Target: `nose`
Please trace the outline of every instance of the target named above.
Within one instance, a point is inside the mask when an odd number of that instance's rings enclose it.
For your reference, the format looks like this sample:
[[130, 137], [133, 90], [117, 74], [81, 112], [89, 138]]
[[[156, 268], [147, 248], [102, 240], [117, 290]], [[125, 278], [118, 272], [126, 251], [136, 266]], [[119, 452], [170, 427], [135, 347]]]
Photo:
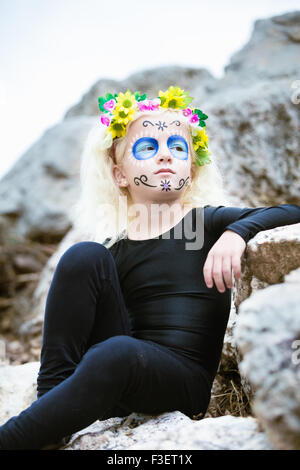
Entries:
[[173, 160], [173, 156], [170, 151], [166, 143], [164, 144], [160, 144], [160, 146], [159, 150], [157, 154], [157, 162], [164, 163], [162, 162], [166, 162], [171, 163]]

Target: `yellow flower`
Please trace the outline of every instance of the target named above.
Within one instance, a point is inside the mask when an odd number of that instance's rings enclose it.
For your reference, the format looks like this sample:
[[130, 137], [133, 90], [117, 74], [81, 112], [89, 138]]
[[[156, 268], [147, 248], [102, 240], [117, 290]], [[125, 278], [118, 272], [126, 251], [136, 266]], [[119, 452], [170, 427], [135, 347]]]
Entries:
[[113, 110], [114, 120], [119, 123], [126, 125], [127, 125], [130, 120], [132, 120], [135, 113], [135, 109], [133, 108], [126, 108], [122, 105], [116, 105], [115, 109]]
[[207, 135], [204, 129], [199, 130], [197, 133], [193, 138], [193, 145], [195, 152], [199, 147], [206, 148], [207, 148], [208, 140], [209, 140]]
[[168, 90], [164, 92], [160, 90], [159, 93], [159, 97], [161, 100], [161, 104], [160, 106], [164, 108], [184, 108], [185, 106], [185, 97], [183, 94], [184, 92], [185, 91], [178, 87], [170, 86]]
[[132, 108], [136, 106], [136, 99], [134, 95], [129, 91], [131, 90], [127, 90], [125, 94], [121, 93], [119, 93], [116, 99], [117, 103], [117, 105], [123, 106], [124, 108], [128, 109]]
[[194, 142], [193, 145], [194, 150], [197, 151], [200, 145], [200, 141], [198, 142]]
[[113, 120], [107, 130], [106, 133], [111, 133], [112, 139], [113, 139], [116, 137], [122, 137], [126, 135], [126, 126], [121, 123], [116, 122]]
[[[202, 146], [207, 146], [208, 140], [209, 140], [207, 135], [204, 129], [203, 129], [199, 131], [198, 135], [201, 139], [201, 143], [200, 145]], [[201, 145], [202, 144], [203, 142], [203, 145]]]

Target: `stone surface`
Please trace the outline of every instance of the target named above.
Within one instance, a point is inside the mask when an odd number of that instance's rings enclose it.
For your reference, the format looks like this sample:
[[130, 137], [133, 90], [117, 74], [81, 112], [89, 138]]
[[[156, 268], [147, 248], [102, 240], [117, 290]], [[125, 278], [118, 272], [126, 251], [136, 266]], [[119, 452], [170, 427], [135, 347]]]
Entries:
[[232, 324], [229, 323], [224, 340], [224, 344], [221, 363], [231, 358], [232, 364], [236, 363], [241, 373], [241, 382], [245, 393], [251, 405], [254, 397], [254, 391], [247, 374], [242, 373], [240, 366], [242, 359], [241, 353], [237, 345], [237, 341], [235, 337], [235, 329], [239, 316], [239, 308], [245, 300], [257, 291], [265, 288], [273, 284], [281, 283], [287, 275], [300, 266], [300, 223], [287, 226], [277, 227], [273, 229], [260, 232], [247, 243], [247, 248], [242, 258], [242, 265], [241, 276], [239, 280], [234, 282], [232, 291], [233, 307], [235, 314], [232, 318]]
[[230, 191], [230, 196], [240, 200], [242, 204], [257, 207], [267, 205], [286, 203], [300, 203], [300, 156], [298, 135], [300, 127], [300, 106], [293, 103], [291, 99], [292, 95], [291, 80], [279, 80], [271, 82], [253, 82], [246, 87], [232, 87], [214, 94], [202, 104], [208, 117], [207, 123], [207, 131], [210, 141], [210, 148], [213, 156], [217, 161], [224, 176], [225, 186]]
[[266, 287], [273, 284], [277, 284], [283, 282], [284, 276], [300, 266], [300, 223], [286, 226], [277, 227], [273, 229], [260, 232], [253, 238], [248, 241], [246, 251], [243, 257], [241, 277], [239, 281], [235, 284], [233, 293], [234, 303], [238, 314], [239, 311], [239, 305], [255, 291]]
[[60, 123], [47, 130], [36, 143], [35, 142], [0, 181], [0, 215], [5, 218], [7, 226], [21, 237], [50, 242], [60, 240], [70, 228], [71, 224], [68, 213], [70, 207], [75, 201], [78, 195], [79, 165], [80, 154], [88, 131], [96, 119], [89, 117], [78, 117]]
[[[203, 419], [199, 421], [193, 420], [179, 411], [175, 411], [152, 416], [139, 413], [132, 413], [126, 417], [116, 417], [101, 421], [97, 421], [86, 428], [72, 435], [71, 440], [65, 448], [67, 450], [111, 450], [124, 449], [128, 450], [147, 449], [226, 449], [230, 450], [261, 449], [272, 449], [272, 446], [254, 418], [237, 418], [230, 416]], [[36, 379], [39, 368], [39, 362], [34, 362], [18, 366], [10, 366], [4, 365], [0, 366], [1, 383], [0, 388], [0, 425], [4, 424], [10, 417], [17, 415], [31, 404], [36, 398]]]
[[105, 421], [97, 422], [72, 436], [71, 440], [65, 448], [67, 450], [94, 450], [98, 449], [113, 450], [144, 450], [148, 449], [175, 450], [185, 449], [196, 450], [271, 450], [272, 446], [266, 437], [265, 433], [260, 430], [256, 420], [250, 417], [242, 418], [227, 416], [216, 418], [209, 418], [198, 421], [194, 421], [178, 411], [151, 416], [134, 413], [125, 418], [111, 418]]
[[294, 11], [264, 19], [257, 19], [254, 23], [250, 39], [244, 47], [233, 55], [230, 59], [230, 63], [225, 68], [225, 79], [229, 82], [236, 82], [237, 78], [245, 83], [251, 83], [254, 79], [258, 80], [267, 78], [274, 79], [286, 76], [299, 76], [300, 50], [300, 11]]
[[234, 333], [238, 348], [241, 352], [242, 360], [239, 366], [242, 374], [246, 376], [255, 392], [253, 407], [254, 413], [265, 430], [270, 440], [277, 449], [300, 450], [300, 317], [299, 313], [300, 297], [300, 267], [285, 277], [285, 282], [267, 287], [254, 293], [239, 306], [239, 313]]
[[4, 424], [8, 419], [19, 414], [23, 410], [27, 408], [32, 402], [36, 400], [36, 381], [39, 368], [39, 362], [31, 362], [23, 365], [10, 366], [4, 363], [0, 364], [0, 425]]

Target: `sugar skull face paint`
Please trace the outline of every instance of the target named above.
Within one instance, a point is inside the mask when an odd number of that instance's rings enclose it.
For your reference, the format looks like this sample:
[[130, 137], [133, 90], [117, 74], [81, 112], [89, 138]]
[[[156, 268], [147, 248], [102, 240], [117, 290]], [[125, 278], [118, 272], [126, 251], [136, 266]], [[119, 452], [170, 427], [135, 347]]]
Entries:
[[[155, 156], [159, 148], [159, 144], [157, 140], [153, 137], [149, 137], [145, 136], [138, 139], [134, 144], [132, 148], [132, 153], [134, 157], [138, 160], [146, 160]], [[183, 160], [188, 160], [188, 146], [187, 142], [183, 136], [179, 135], [171, 135], [167, 141], [167, 145], [171, 152], [174, 157]]]
[[120, 172], [123, 176], [119, 181], [125, 180], [125, 184], [133, 201], [173, 201], [182, 197], [191, 182], [192, 155], [191, 150], [192, 144], [190, 130], [187, 124], [175, 113], [163, 112], [155, 115], [143, 115], [131, 124], [126, 135], [122, 159], [119, 164]]
[[[158, 185], [152, 185], [148, 183], [148, 179], [146, 175], [142, 175], [139, 177], [134, 177], [134, 183], [139, 187], [140, 183], [144, 184], [146, 186], [155, 188]], [[176, 190], [181, 190], [183, 187], [188, 185], [190, 177], [188, 176], [186, 179], [182, 178], [178, 183], [178, 187], [173, 188]], [[166, 180], [162, 180], [160, 186], [162, 187], [162, 191], [167, 190], [165, 191], [170, 191], [171, 189], [171, 184], [170, 180], [164, 179]]]
[[169, 137], [167, 144], [173, 156], [178, 159], [183, 160], [187, 160], [188, 158], [189, 151], [188, 150], [188, 145], [186, 139], [182, 137], [179, 135], [173, 135]]
[[[126, 151], [125, 156], [128, 160], [139, 168], [143, 168], [151, 159], [155, 159], [162, 153], [168, 153], [170, 157], [174, 157], [177, 162], [185, 163], [189, 158], [189, 147], [186, 134], [183, 129], [174, 128], [174, 124], [167, 129], [163, 128], [160, 132], [158, 129], [150, 128], [143, 129], [139, 132], [134, 134], [130, 139]], [[145, 124], [150, 121], [144, 121]]]
[[135, 142], [132, 148], [132, 152], [134, 157], [138, 160], [145, 160], [149, 158], [152, 158], [157, 152], [159, 145], [157, 140], [151, 137], [142, 137]]

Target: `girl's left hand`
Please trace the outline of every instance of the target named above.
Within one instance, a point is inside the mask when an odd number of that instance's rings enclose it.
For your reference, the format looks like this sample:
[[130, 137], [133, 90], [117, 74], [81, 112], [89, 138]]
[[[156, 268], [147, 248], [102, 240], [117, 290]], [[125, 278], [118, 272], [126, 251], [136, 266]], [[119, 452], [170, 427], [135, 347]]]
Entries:
[[230, 230], [226, 230], [220, 237], [210, 250], [207, 256], [203, 269], [204, 277], [207, 287], [212, 288], [214, 279], [216, 286], [221, 293], [225, 292], [224, 279], [228, 288], [232, 288], [232, 269], [236, 280], [239, 279], [241, 272], [241, 257], [246, 248], [247, 245], [244, 239], [236, 233]]

